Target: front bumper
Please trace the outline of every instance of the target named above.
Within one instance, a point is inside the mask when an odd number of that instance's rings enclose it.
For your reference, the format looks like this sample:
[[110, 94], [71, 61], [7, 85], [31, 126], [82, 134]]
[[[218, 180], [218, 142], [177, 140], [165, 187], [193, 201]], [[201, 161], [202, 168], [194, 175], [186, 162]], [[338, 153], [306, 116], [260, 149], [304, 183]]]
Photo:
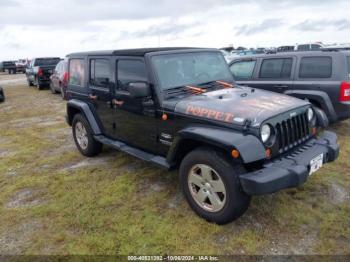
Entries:
[[337, 137], [335, 133], [327, 131], [325, 131], [321, 137], [312, 139], [285, 155], [276, 158], [264, 164], [262, 169], [250, 173], [242, 174], [240, 177], [240, 181], [244, 191], [249, 195], [260, 195], [272, 193], [284, 189], [298, 186], [304, 183], [308, 179], [310, 170], [310, 161], [323, 153], [323, 163], [333, 162], [339, 156], [339, 147], [337, 144]]

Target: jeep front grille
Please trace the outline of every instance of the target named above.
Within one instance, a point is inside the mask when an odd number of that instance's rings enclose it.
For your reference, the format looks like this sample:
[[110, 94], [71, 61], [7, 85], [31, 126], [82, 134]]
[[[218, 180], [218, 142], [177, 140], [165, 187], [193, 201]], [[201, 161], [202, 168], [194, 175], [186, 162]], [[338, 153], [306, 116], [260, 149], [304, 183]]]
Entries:
[[276, 137], [279, 147], [279, 152], [282, 153], [300, 144], [310, 138], [310, 131], [309, 124], [307, 116], [307, 113], [303, 113], [295, 116], [283, 121], [278, 123], [275, 125]]

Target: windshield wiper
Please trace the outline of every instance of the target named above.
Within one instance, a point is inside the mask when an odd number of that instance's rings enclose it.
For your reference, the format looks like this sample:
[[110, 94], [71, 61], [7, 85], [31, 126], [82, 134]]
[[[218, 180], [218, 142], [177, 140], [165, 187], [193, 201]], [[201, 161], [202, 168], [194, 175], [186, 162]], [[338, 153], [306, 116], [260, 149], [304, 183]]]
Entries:
[[206, 89], [203, 89], [199, 87], [191, 86], [177, 86], [179, 87], [174, 87], [167, 90], [167, 93], [166, 93], [168, 97], [173, 97], [182, 94], [195, 94], [193, 95], [201, 94], [206, 92]]
[[233, 88], [234, 86], [234, 85], [224, 81], [220, 81], [218, 80], [216, 81], [212, 81], [199, 84], [199, 86], [203, 86], [211, 88], [215, 88], [219, 86], [221, 86], [225, 88]]

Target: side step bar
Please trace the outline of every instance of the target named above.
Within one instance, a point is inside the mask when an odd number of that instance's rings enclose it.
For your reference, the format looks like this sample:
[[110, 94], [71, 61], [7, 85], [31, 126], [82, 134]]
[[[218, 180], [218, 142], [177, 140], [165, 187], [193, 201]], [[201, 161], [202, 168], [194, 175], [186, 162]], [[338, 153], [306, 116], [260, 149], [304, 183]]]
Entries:
[[115, 140], [110, 139], [102, 135], [95, 135], [94, 137], [95, 139], [103, 144], [110, 146], [118, 150], [126, 153], [141, 159], [148, 162], [152, 163], [164, 168], [169, 169], [170, 169], [170, 165], [169, 165], [164, 157], [151, 154], [139, 149], [129, 146], [122, 142]]

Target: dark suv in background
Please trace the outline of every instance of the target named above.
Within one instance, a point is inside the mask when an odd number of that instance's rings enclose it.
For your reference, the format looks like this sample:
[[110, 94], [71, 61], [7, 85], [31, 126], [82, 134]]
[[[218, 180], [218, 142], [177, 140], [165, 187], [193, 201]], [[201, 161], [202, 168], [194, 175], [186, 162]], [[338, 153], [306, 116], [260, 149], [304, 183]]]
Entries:
[[310, 101], [311, 103], [320, 108], [327, 114], [330, 122], [334, 122], [344, 120], [350, 117], [350, 51], [316, 51], [314, 52], [298, 52], [269, 55], [260, 55], [234, 59], [230, 64], [230, 68], [238, 84], [267, 90], [282, 93]]
[[15, 61], [2, 61], [4, 62], [0, 62], [0, 72], [4, 72], [8, 71], [9, 74], [15, 74], [17, 73], [17, 69], [16, 66]]

